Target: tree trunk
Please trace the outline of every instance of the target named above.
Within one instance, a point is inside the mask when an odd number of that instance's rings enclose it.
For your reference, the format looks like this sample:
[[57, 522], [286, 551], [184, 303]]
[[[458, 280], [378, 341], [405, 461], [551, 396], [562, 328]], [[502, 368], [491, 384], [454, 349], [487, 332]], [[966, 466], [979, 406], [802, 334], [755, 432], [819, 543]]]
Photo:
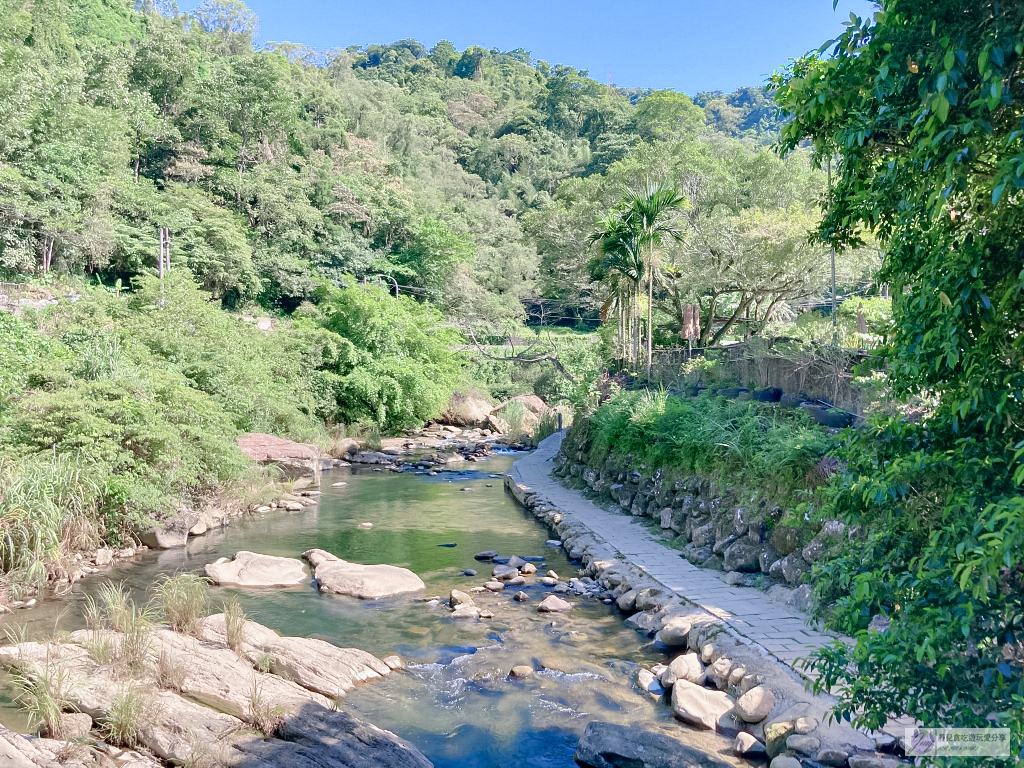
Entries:
[[654, 251], [652, 243], [648, 269], [648, 292], [647, 325], [647, 343], [646, 378], [650, 382], [652, 367], [653, 343], [653, 289], [654, 267]]
[[722, 327], [713, 336], [708, 346], [713, 346], [732, 328], [749, 306], [753, 298], [752, 296], [748, 297], [745, 296], [741, 301], [732, 315]]

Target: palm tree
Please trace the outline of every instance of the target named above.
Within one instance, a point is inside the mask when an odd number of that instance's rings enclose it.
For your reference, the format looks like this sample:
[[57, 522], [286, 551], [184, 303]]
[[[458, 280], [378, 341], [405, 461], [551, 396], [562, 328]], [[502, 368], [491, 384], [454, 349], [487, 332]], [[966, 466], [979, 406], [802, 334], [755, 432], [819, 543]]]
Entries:
[[682, 239], [682, 230], [673, 214], [686, 209], [688, 205], [686, 197], [675, 187], [665, 182], [656, 183], [649, 181], [644, 187], [627, 188], [620, 206], [619, 218], [623, 226], [631, 232], [638, 250], [648, 250], [645, 267], [648, 293], [647, 314], [647, 379], [651, 376], [653, 338], [653, 292], [656, 257], [656, 250], [667, 237], [676, 240]]
[[[631, 230], [625, 226], [620, 215], [614, 212], [598, 218], [597, 225], [598, 231], [592, 235], [592, 241], [598, 244], [600, 255], [591, 265], [591, 279], [603, 282], [611, 278], [612, 295], [606, 304], [615, 304], [618, 323], [618, 343], [624, 360], [636, 361], [639, 357], [639, 328], [637, 302], [645, 269], [641, 247]], [[627, 348], [627, 338], [631, 349]]]

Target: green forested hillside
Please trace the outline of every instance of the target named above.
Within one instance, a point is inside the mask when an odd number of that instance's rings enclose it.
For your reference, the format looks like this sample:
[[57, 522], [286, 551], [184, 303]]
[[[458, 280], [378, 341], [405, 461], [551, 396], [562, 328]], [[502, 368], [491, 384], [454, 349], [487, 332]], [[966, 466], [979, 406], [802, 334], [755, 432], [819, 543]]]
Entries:
[[[571, 67], [532, 61], [528, 51], [456, 50], [444, 41], [429, 51], [414, 41], [319, 52], [284, 43], [257, 51], [251, 44], [256, 18], [238, 0], [209, 0], [192, 15], [159, 12], [160, 5], [144, 4], [137, 13], [127, 0], [3, 0], [0, 35], [0, 270], [9, 275], [38, 273], [47, 259], [54, 269], [86, 274], [110, 284], [155, 271], [160, 226], [171, 233], [172, 263], [187, 265], [203, 288], [232, 308], [254, 302], [289, 312], [314, 293], [318, 279], [384, 274], [450, 312], [487, 321], [522, 315], [519, 299], [564, 294], [556, 267], [538, 271], [543, 258], [559, 257], [544, 249], [542, 233], [523, 227], [523, 220], [546, 206], [567, 179], [593, 176], [644, 148], [694, 140], [705, 127], [705, 113], [684, 96], [673, 92], [645, 92], [641, 98], [601, 84]], [[762, 95], [746, 120], [709, 105], [713, 124], [732, 134], [766, 122]], [[593, 310], [585, 303], [570, 315]]]

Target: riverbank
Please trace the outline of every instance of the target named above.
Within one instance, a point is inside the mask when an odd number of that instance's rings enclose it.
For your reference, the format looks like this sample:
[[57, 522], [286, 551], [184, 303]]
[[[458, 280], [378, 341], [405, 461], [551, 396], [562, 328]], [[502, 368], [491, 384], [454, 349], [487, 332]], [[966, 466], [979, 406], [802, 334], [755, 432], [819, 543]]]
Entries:
[[[516, 462], [505, 476], [506, 487], [518, 501], [557, 532], [571, 558], [582, 561], [585, 572], [614, 593], [619, 607], [631, 615], [628, 622], [640, 632], [676, 649], [684, 657], [688, 651], [699, 658], [700, 668], [693, 679], [712, 679], [714, 691], [710, 705], [703, 708], [704, 717], [691, 717], [698, 706], [677, 703], [682, 697], [673, 689], [673, 702], [676, 716], [737, 737], [736, 752], [743, 754], [763, 748], [770, 757], [788, 756], [851, 768], [885, 768], [893, 757], [875, 752], [881, 748], [892, 749], [896, 740], [889, 734], [865, 735], [844, 724], [826, 723], [833, 700], [807, 692], [799, 659], [834, 639], [829, 635], [807, 627], [803, 615], [771, 603], [759, 590], [726, 584], [720, 573], [699, 568], [681, 558], [679, 552], [659, 542], [632, 516], [607, 511], [557, 482], [551, 475], [565, 432], [545, 439], [534, 453]], [[735, 716], [739, 701], [754, 688], [763, 687], [761, 717], [752, 723]], [[694, 699], [706, 700], [705, 694], [686, 688]], [[741, 733], [749, 734], [760, 746], [751, 744]]]

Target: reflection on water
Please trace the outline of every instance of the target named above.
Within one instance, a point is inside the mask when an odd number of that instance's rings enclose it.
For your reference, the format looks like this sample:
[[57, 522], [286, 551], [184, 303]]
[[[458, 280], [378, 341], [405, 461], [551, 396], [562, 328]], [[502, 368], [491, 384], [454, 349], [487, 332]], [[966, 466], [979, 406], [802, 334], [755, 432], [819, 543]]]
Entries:
[[[519, 764], [549, 768], [570, 768], [577, 739], [591, 719], [654, 725], [724, 758], [728, 751], [724, 738], [689, 730], [673, 721], [667, 706], [640, 692], [633, 682], [639, 664], [665, 660], [604, 604], [574, 598], [577, 607], [567, 615], [538, 615], [536, 605], [549, 590], [534, 583], [522, 588], [531, 598], [523, 604], [511, 599], [516, 590], [476, 597], [478, 604], [494, 612], [494, 619], [480, 622], [453, 621], [446, 607], [430, 605], [418, 595], [370, 602], [319, 593], [309, 584], [290, 589], [244, 591], [214, 587], [214, 605], [235, 594], [250, 617], [285, 634], [317, 637], [339, 645], [359, 647], [381, 657], [397, 652], [411, 667], [405, 672], [355, 689], [341, 706], [414, 742], [438, 767], [489, 768], [516, 759]], [[554, 569], [565, 579], [575, 573], [562, 550], [544, 546], [549, 532], [505, 494], [500, 476], [513, 459], [501, 456], [462, 472], [424, 474], [375, 472], [370, 468], [343, 469], [324, 474], [320, 507], [293, 514], [274, 512], [192, 540], [186, 549], [152, 553], [134, 563], [114, 566], [110, 577], [125, 581], [142, 602], [159, 574], [201, 570], [206, 563], [242, 549], [295, 558], [309, 548], [322, 548], [352, 562], [398, 564], [416, 571], [427, 585], [426, 596], [445, 596], [453, 587], [468, 588], [482, 583], [491, 566], [473, 561], [474, 553], [493, 548], [503, 554], [545, 558], [538, 572]], [[81, 598], [102, 582], [93, 576], [68, 597], [4, 619], [5, 626], [24, 625], [29, 638], [81, 627]], [[0, 700], [0, 720], [10, 727], [24, 729], [24, 721], [11, 702], [9, 688]], [[530, 665], [538, 672], [525, 680], [510, 680], [507, 673], [515, 665]], [[477, 578], [460, 575], [468, 567], [479, 571]], [[360, 522], [373, 522], [371, 531], [357, 528]], [[338, 489], [329, 485], [342, 479], [348, 484]]]

